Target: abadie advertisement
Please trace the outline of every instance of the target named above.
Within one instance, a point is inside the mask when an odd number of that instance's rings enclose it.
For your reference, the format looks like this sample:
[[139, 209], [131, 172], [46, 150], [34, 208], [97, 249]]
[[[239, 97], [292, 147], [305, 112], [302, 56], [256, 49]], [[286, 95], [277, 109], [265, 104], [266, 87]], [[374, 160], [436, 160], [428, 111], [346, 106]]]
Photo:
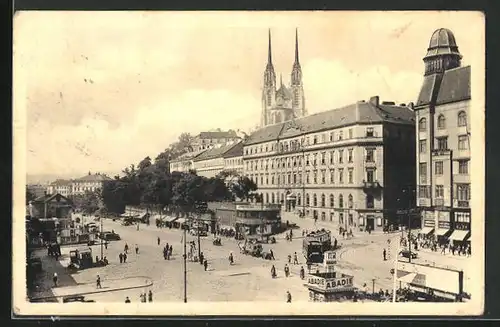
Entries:
[[324, 278], [316, 276], [308, 276], [308, 286], [321, 289], [323, 290], [330, 291], [342, 290], [346, 288], [351, 288], [353, 285], [353, 276], [347, 276], [339, 278]]

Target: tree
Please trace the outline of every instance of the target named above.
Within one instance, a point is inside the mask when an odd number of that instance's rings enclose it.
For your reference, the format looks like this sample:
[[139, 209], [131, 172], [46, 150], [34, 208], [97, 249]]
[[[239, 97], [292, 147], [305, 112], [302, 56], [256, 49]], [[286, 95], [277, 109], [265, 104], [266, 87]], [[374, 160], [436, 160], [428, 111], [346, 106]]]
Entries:
[[242, 200], [247, 200], [252, 196], [252, 192], [256, 191], [257, 190], [257, 186], [252, 180], [245, 176], [242, 176], [238, 178], [236, 182], [231, 185], [231, 190], [236, 197]]
[[27, 185], [26, 188], [26, 204], [29, 204], [29, 202], [35, 200], [36, 196], [35, 195], [28, 187]]

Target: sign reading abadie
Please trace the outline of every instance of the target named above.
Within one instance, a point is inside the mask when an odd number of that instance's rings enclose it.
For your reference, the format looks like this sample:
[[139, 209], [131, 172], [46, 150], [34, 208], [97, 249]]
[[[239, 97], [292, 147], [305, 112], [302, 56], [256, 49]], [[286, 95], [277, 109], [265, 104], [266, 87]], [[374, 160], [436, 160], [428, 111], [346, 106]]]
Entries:
[[354, 277], [350, 276], [339, 278], [330, 278], [328, 279], [315, 276], [309, 276], [308, 280], [308, 284], [314, 286], [327, 290], [329, 290], [339, 288], [352, 287], [353, 285], [353, 278]]

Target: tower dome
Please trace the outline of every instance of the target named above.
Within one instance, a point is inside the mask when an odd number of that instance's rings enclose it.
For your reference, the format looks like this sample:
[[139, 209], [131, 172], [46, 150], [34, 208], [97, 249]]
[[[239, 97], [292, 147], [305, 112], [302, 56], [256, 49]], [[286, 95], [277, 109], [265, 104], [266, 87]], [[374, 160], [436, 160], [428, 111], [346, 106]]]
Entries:
[[423, 59], [425, 66], [425, 75], [443, 72], [445, 70], [460, 67], [462, 57], [459, 51], [454, 34], [451, 30], [445, 28], [441, 28], [433, 32], [430, 40], [426, 55]]

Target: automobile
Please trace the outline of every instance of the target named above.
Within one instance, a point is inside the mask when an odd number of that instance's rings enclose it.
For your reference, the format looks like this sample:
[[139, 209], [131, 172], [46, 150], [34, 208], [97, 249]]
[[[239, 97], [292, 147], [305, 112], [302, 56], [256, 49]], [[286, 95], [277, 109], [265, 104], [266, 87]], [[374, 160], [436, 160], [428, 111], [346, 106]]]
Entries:
[[204, 230], [190, 229], [189, 232], [191, 235], [196, 236], [208, 236], [208, 233]]
[[408, 250], [401, 250], [399, 253], [399, 255], [406, 258], [410, 258], [410, 254], [411, 255], [411, 259], [416, 259], [418, 256], [416, 252], [411, 252]]
[[63, 297], [62, 301], [63, 303], [80, 302], [96, 302], [93, 300], [86, 300], [84, 296], [78, 295], [76, 296], [69, 296]]
[[99, 238], [100, 238], [107, 241], [117, 240], [121, 240], [121, 238], [119, 234], [112, 232], [104, 232], [100, 234], [99, 233]]

